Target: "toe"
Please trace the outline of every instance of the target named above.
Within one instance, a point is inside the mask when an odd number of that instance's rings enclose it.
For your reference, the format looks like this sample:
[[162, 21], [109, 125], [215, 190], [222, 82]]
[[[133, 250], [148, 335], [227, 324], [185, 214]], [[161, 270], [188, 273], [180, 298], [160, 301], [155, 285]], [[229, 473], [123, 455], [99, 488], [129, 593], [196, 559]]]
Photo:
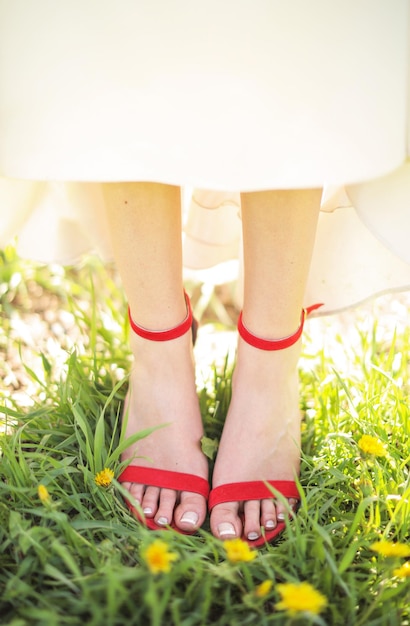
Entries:
[[[122, 486], [129, 492], [131, 497], [132, 497], [133, 501], [136, 501], [141, 507], [141, 503], [144, 495], [144, 491], [145, 489], [143, 485], [132, 483], [125, 482]], [[132, 505], [135, 502], [131, 502]]]
[[203, 523], [206, 515], [206, 502], [203, 496], [189, 492], [181, 492], [180, 503], [177, 507], [174, 514], [175, 525], [182, 530], [187, 531], [193, 531], [200, 527]]
[[173, 490], [163, 488], [160, 492], [159, 505], [154, 518], [157, 525], [165, 527], [171, 524], [173, 517], [174, 509], [176, 504], [177, 496], [177, 492]]
[[294, 498], [290, 498], [289, 500], [289, 504], [292, 512], [295, 513], [297, 512], [298, 504], [299, 506], [299, 502], [298, 500]]
[[231, 539], [241, 537], [242, 533], [242, 524], [238, 514], [238, 503], [223, 503], [215, 506], [212, 511], [210, 521], [211, 531], [214, 536], [222, 540]]
[[157, 514], [160, 493], [160, 489], [156, 487], [150, 486], [145, 489], [143, 497], [141, 501], [141, 507], [144, 514], [147, 518], [152, 518]]
[[244, 534], [247, 539], [251, 541], [255, 541], [257, 539], [261, 536], [261, 502], [256, 500], [253, 500], [245, 502], [244, 507], [245, 520], [244, 527]]
[[263, 499], [261, 505], [261, 523], [264, 528], [268, 531], [273, 530], [277, 525], [277, 510], [274, 501], [271, 499]]
[[293, 514], [291, 512], [296, 510], [297, 500], [293, 499], [289, 499], [289, 501], [285, 503], [278, 500], [276, 502], [276, 515], [278, 522], [282, 522]]

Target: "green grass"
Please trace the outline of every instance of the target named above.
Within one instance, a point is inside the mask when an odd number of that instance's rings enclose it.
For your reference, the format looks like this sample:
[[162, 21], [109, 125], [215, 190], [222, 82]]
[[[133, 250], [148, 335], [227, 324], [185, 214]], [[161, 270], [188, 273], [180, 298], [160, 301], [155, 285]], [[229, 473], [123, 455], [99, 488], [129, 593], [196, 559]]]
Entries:
[[[94, 483], [95, 473], [108, 466], [118, 475], [120, 468], [119, 452], [125, 444], [120, 431], [121, 406], [126, 392], [129, 363], [124, 299], [113, 272], [91, 259], [77, 269], [48, 268], [22, 262], [10, 248], [0, 257], [1, 354], [8, 354], [11, 347], [19, 349], [29, 384], [30, 402], [22, 402], [9, 385], [2, 390], [0, 418], [4, 433], [0, 435], [0, 623], [16, 626], [35, 625], [167, 625], [236, 624], [394, 626], [410, 624], [410, 578], [398, 578], [393, 573], [406, 559], [381, 557], [370, 548], [380, 538], [403, 543], [409, 542], [410, 511], [409, 386], [409, 332], [405, 329], [387, 340], [379, 336], [377, 320], [365, 329], [358, 323], [354, 348], [342, 336], [334, 340], [350, 363], [347, 373], [324, 347], [314, 348], [307, 325], [304, 357], [301, 362], [301, 403], [304, 414], [302, 471], [300, 480], [303, 496], [300, 510], [278, 542], [259, 551], [254, 561], [230, 564], [223, 545], [209, 534], [207, 524], [197, 537], [186, 537], [166, 530], [158, 534], [178, 556], [169, 573], [151, 575], [144, 560], [144, 550], [155, 536], [136, 523], [125, 507], [116, 480], [107, 489]], [[42, 346], [26, 364], [28, 351], [16, 338], [15, 320], [31, 311], [30, 285], [56, 297], [59, 306], [72, 316], [84, 349], [68, 344], [63, 366]], [[211, 372], [210, 379], [198, 390], [206, 433], [210, 440], [218, 440], [229, 402], [231, 370], [228, 366]], [[279, 599], [277, 583], [307, 581], [328, 598], [328, 606], [320, 616], [291, 616], [274, 608]], [[374, 436], [385, 445], [387, 455], [379, 458], [362, 452], [357, 443], [363, 433]], [[262, 599], [255, 595], [256, 586], [267, 579], [273, 582], [272, 590]], [[42, 503], [37, 492], [40, 484], [47, 488], [51, 500]]]

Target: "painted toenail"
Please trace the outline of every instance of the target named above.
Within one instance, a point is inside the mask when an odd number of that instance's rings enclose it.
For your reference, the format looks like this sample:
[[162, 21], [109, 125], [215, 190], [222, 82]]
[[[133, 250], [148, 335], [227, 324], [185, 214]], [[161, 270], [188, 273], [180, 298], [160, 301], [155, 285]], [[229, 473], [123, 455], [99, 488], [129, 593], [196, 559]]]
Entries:
[[234, 526], [230, 523], [222, 523], [218, 525], [218, 532], [220, 537], [226, 537], [231, 536], [229, 537], [234, 537], [236, 536], [236, 532]]
[[283, 513], [278, 513], [277, 515], [277, 519], [280, 521], [284, 521], [285, 519], [285, 514]]
[[269, 530], [274, 529], [276, 525], [274, 521], [272, 520], [267, 520], [265, 526], [266, 529]]
[[150, 507], [146, 507], [143, 509], [143, 513], [146, 515], [148, 515], [152, 514], [152, 509]]
[[248, 540], [253, 541], [254, 541], [259, 538], [259, 534], [256, 532], [249, 532], [247, 536]]
[[157, 524], [162, 526], [166, 526], [169, 523], [167, 518], [165, 517], [159, 517], [156, 521]]
[[186, 523], [195, 526], [198, 522], [199, 518], [198, 514], [194, 512], [189, 511], [184, 513], [180, 520], [181, 523]]

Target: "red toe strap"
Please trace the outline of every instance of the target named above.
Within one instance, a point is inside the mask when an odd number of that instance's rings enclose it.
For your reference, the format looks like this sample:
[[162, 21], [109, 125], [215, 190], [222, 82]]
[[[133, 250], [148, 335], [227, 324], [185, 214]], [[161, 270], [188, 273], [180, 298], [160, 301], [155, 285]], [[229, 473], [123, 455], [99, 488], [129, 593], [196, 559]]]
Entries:
[[198, 476], [185, 473], [128, 465], [118, 478], [119, 483], [127, 482], [136, 483], [170, 489], [178, 491], [186, 491], [196, 493], [206, 498], [208, 497], [210, 488], [207, 480]]
[[281, 494], [286, 498], [294, 498], [300, 500], [300, 495], [295, 482], [291, 481], [256, 481], [233, 483], [222, 485], [211, 490], [209, 498], [209, 511], [216, 505], [226, 502], [260, 500], [275, 497], [270, 489], [268, 485]]

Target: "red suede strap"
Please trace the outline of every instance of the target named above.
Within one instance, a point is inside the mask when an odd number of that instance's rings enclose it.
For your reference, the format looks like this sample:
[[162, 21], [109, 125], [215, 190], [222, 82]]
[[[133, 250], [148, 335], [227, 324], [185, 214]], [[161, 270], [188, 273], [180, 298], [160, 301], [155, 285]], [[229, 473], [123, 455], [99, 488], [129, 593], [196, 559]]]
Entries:
[[302, 309], [300, 325], [294, 334], [281, 339], [274, 340], [270, 340], [258, 337], [250, 332], [243, 323], [242, 312], [240, 313], [238, 321], [238, 331], [243, 340], [252, 346], [259, 349], [269, 351], [279, 350], [287, 348], [296, 343], [302, 334], [305, 320], [307, 315], [312, 311], [324, 305], [321, 303], [312, 305], [309, 307]]
[[206, 498], [208, 497], [210, 488], [207, 480], [198, 476], [185, 473], [128, 465], [121, 474], [117, 480], [122, 483], [127, 482], [134, 483], [171, 489], [177, 491], [186, 491], [199, 494]]
[[153, 341], [168, 341], [182, 336], [191, 329], [193, 317], [191, 303], [188, 294], [184, 292], [187, 310], [187, 314], [183, 322], [175, 327], [164, 331], [152, 331], [144, 328], [136, 324], [132, 318], [130, 308], [128, 308], [128, 314], [131, 327], [134, 332], [139, 336], [145, 339]]
[[294, 498], [300, 500], [300, 495], [295, 482], [291, 481], [277, 480], [279, 481], [254, 481], [224, 484], [211, 490], [209, 498], [209, 510], [211, 510], [215, 505], [228, 502], [238, 502], [254, 500], [270, 499], [275, 498], [274, 490], [280, 493], [286, 498]]

